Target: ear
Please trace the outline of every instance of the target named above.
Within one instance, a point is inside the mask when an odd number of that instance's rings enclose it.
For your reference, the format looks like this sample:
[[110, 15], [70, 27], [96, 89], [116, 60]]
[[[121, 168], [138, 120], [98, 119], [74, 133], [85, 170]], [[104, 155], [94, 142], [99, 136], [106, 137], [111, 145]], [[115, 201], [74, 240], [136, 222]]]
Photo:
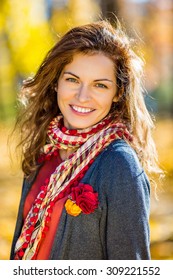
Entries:
[[58, 92], [57, 89], [57, 87], [54, 87], [54, 89], [57, 93]]
[[112, 101], [113, 102], [117, 102], [118, 101], [118, 97], [119, 96], [115, 95]]

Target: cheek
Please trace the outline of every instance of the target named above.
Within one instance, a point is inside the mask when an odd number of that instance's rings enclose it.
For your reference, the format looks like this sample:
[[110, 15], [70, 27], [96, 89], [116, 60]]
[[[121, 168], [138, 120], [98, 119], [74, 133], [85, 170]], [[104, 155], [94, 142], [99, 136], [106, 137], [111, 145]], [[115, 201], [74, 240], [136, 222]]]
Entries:
[[67, 92], [66, 88], [63, 86], [64, 85], [60, 83], [57, 88], [57, 97], [58, 103], [62, 101], [62, 100], [67, 98], [68, 95]]
[[100, 105], [107, 110], [109, 110], [111, 107], [113, 102], [112, 98], [108, 98], [108, 96], [106, 96], [106, 97], [99, 100]]
[[60, 81], [57, 87], [57, 95], [60, 95], [62, 91], [62, 83]]
[[57, 97], [58, 105], [60, 103], [64, 103], [69, 102], [70, 99], [71, 101], [71, 97], [69, 93], [67, 93], [69, 92], [64, 90], [57, 93]]
[[71, 95], [73, 91], [68, 85], [63, 82], [60, 82], [57, 88], [57, 94], [62, 98], [66, 98]]

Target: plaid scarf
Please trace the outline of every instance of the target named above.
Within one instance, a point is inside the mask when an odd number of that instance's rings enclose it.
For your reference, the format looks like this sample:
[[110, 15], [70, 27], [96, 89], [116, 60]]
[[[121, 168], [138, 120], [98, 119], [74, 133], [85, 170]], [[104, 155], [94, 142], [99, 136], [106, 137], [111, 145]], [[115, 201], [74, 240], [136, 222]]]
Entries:
[[27, 260], [31, 259], [35, 259], [42, 239], [45, 236], [51, 216], [55, 202], [59, 199], [70, 193], [70, 189], [79, 183], [97, 156], [114, 140], [122, 138], [127, 141], [132, 141], [131, 137], [124, 123], [117, 121], [115, 123], [115, 115], [114, 117], [110, 114], [100, 122], [90, 128], [79, 130], [74, 129], [70, 130], [66, 129], [63, 125], [63, 116], [56, 116], [51, 122], [48, 128], [46, 145], [42, 149], [39, 161], [43, 161], [50, 158], [53, 155], [57, 156], [57, 149], [65, 149], [74, 148], [77, 150], [69, 156], [66, 160], [61, 163], [50, 177], [49, 181], [45, 182], [45, 185], [41, 186], [40, 191], [35, 200], [24, 222], [20, 237], [18, 239], [15, 248], [15, 259], [23, 259]]

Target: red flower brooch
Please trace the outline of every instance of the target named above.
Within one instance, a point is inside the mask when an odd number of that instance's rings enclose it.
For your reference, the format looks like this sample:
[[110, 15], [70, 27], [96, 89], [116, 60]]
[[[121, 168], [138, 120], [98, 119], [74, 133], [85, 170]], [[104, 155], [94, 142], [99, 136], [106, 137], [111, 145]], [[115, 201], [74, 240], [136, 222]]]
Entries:
[[94, 212], [94, 211], [98, 206], [98, 193], [94, 192], [94, 191], [91, 185], [87, 184], [79, 183], [79, 185], [73, 188], [72, 187], [72, 192], [70, 196], [68, 198], [65, 204], [65, 206], [67, 213], [73, 216], [77, 216], [82, 212], [85, 214], [89, 214]]

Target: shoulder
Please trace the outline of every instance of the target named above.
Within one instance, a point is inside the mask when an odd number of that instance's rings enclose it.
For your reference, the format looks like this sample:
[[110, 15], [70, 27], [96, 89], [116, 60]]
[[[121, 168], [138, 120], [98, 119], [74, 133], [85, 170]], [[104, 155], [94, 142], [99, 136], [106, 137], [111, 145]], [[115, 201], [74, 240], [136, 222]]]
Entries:
[[99, 159], [98, 160], [100, 168], [107, 170], [107, 169], [114, 173], [126, 174], [128, 174], [133, 177], [139, 175], [142, 171], [143, 173], [143, 169], [139, 161], [138, 157], [136, 153], [130, 145], [123, 140], [121, 139], [122, 140], [117, 140], [110, 144], [101, 154]]
[[138, 157], [136, 153], [130, 145], [123, 140], [116, 140], [107, 147], [98, 157], [95, 162], [95, 166], [93, 174], [92, 173], [93, 177], [97, 183], [97, 188], [101, 190], [105, 193], [110, 193], [112, 194], [116, 192], [116, 198], [118, 194], [124, 196], [126, 192], [127, 197], [133, 192], [143, 192], [148, 195], [150, 191], [150, 186], [148, 178], [139, 161]]

